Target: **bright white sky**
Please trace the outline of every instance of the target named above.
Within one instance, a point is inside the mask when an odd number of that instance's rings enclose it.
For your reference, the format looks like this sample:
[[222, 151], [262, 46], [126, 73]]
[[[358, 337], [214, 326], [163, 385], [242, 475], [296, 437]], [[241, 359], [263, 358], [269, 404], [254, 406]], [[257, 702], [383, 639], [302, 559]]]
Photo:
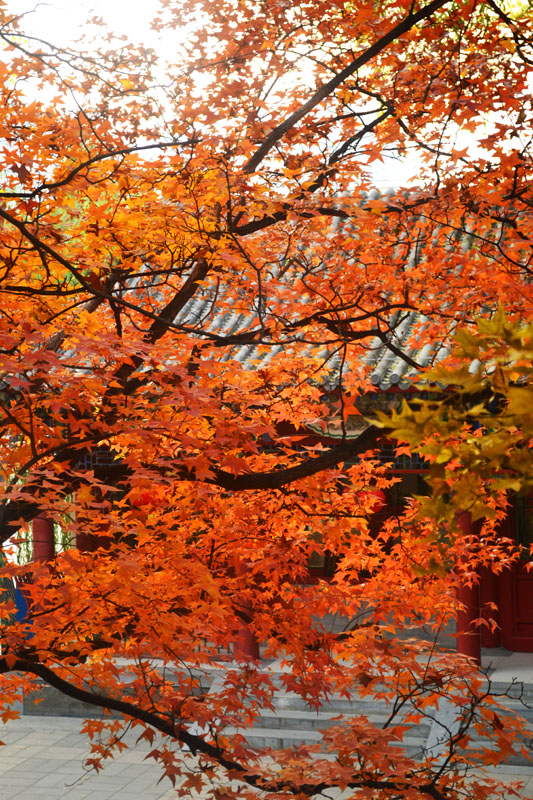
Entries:
[[35, 13], [28, 14], [24, 28], [31, 30], [32, 34], [60, 43], [71, 42], [83, 35], [87, 20], [95, 15], [102, 17], [110, 28], [148, 46], [156, 41], [154, 34], [150, 30], [150, 21], [154, 14], [158, 4], [155, 0], [53, 0], [33, 3], [29, 0], [8, 0], [7, 6], [14, 14], [35, 9]]
[[[108, 28], [120, 34], [124, 34], [129, 40], [156, 49], [159, 54], [163, 56], [167, 53], [170, 60], [180, 34], [180, 29], [168, 30], [164, 36], [151, 30], [150, 23], [159, 6], [158, 0], [45, 0], [41, 2], [29, 0], [7, 0], [7, 6], [15, 15], [36, 9], [34, 13], [28, 14], [24, 26], [28, 33], [52, 42], [65, 45], [83, 37], [88, 32], [87, 20], [95, 16], [102, 17]], [[418, 164], [415, 158], [411, 157], [400, 162], [389, 158], [382, 164], [375, 164], [372, 170], [376, 186], [381, 188], [403, 186], [412, 178], [416, 178]], [[475, 145], [475, 136], [461, 133], [457, 144], [462, 147], [470, 146], [472, 155], [479, 150]], [[185, 36], [185, 25], [180, 35]]]
[[[171, 59], [172, 47], [179, 35], [179, 28], [168, 32], [168, 36], [161, 40], [161, 35], [151, 30], [150, 23], [159, 6], [158, 0], [49, 0], [42, 2], [27, 0], [7, 0], [7, 6], [15, 15], [36, 9], [27, 15], [23, 27], [30, 34], [56, 44], [68, 45], [81, 38], [88, 32], [87, 20], [95, 16], [102, 17], [108, 28], [119, 34], [123, 34], [131, 41], [155, 48], [161, 54], [168, 52]], [[417, 167], [416, 161], [409, 159], [401, 162], [388, 158], [384, 164], [375, 164], [372, 170], [377, 187], [384, 188], [405, 185], [410, 178], [416, 175]]]

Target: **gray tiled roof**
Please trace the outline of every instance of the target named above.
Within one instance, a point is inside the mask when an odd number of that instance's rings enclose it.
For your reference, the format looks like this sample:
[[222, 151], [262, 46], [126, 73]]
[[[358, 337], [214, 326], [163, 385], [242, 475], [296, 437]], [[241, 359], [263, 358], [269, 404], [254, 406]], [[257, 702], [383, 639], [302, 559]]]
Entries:
[[[381, 339], [375, 338], [367, 345], [366, 354], [361, 356], [361, 364], [370, 371], [370, 380], [375, 387], [384, 390], [394, 387], [405, 389], [409, 384], [416, 370], [407, 361], [387, 347]], [[254, 330], [257, 326], [257, 316], [240, 312], [227, 312], [209, 318], [211, 304], [206, 300], [194, 300], [181, 311], [176, 320], [178, 324], [193, 328], [203, 320], [202, 330], [224, 337], [248, 330]], [[413, 345], [413, 331], [417, 328], [423, 332], [424, 317], [416, 312], [407, 312], [397, 326], [391, 318], [390, 340], [395, 348], [423, 367], [445, 356], [448, 350], [438, 342], [427, 343], [419, 336], [419, 345]], [[238, 345], [222, 350], [221, 361], [236, 360], [246, 368], [254, 369], [260, 364], [266, 367], [277, 355], [291, 347], [290, 343], [284, 344], [263, 342], [259, 344]], [[309, 344], [299, 349], [300, 354], [325, 361], [329, 357], [328, 366], [331, 373], [338, 373], [341, 367], [341, 355], [322, 344], [317, 345]]]
[[[382, 391], [395, 387], [405, 389], [410, 383], [416, 371], [414, 364], [424, 367], [444, 357], [448, 351], [444, 344], [431, 338], [429, 320], [419, 312], [402, 310], [390, 316], [387, 336], [391, 347], [381, 338], [376, 338], [367, 343], [359, 342], [357, 365], [369, 372], [371, 384]], [[237, 307], [233, 310], [216, 314], [216, 304], [225, 290], [217, 285], [216, 289], [203, 288], [201, 296], [193, 298], [182, 310], [175, 321], [189, 330], [197, 328], [208, 334], [223, 337], [242, 335], [247, 331], [256, 331], [261, 327], [257, 310]], [[246, 368], [253, 369], [260, 365], [266, 365], [282, 352], [291, 352], [291, 347], [297, 344], [299, 354], [328, 362], [329, 374], [338, 376], [343, 361], [334, 345], [306, 343], [296, 334], [282, 344], [265, 336], [260, 343], [226, 346], [220, 349], [220, 361], [236, 360]], [[464, 250], [471, 246], [470, 237], [455, 232], [452, 236], [454, 247], [459, 243]], [[414, 243], [406, 260], [406, 269], [420, 258], [419, 245]], [[394, 198], [394, 191], [381, 193], [376, 190], [367, 195], [368, 200], [375, 200], [380, 197]], [[338, 234], [339, 219], [331, 223]], [[353, 369], [356, 365], [352, 362], [348, 368]], [[428, 332], [424, 337], [424, 330], [427, 326]]]
[[[415, 370], [406, 360], [393, 352], [377, 338], [371, 345], [365, 363], [371, 370], [371, 383], [378, 388], [385, 390], [392, 387], [398, 387], [404, 389], [409, 385]], [[442, 358], [448, 353], [448, 349], [438, 342], [429, 343], [420, 338], [418, 346], [414, 346], [412, 341], [413, 331], [416, 326], [423, 326], [424, 317], [416, 312], [410, 312], [391, 337], [394, 345], [402, 352], [422, 367], [426, 367], [431, 363]]]

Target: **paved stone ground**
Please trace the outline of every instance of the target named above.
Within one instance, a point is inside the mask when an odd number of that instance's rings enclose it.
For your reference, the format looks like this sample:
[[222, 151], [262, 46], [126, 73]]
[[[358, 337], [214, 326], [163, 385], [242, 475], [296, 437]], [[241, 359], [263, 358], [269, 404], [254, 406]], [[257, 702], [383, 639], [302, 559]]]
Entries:
[[[80, 734], [81, 720], [72, 718], [27, 716], [10, 722], [0, 733], [5, 744], [0, 749], [0, 800], [126, 800], [174, 800], [178, 797], [167, 778], [158, 783], [162, 769], [150, 760], [144, 760], [149, 748], [147, 743], [133, 746], [136, 736], [129, 736], [130, 748], [117, 755], [114, 760], [107, 763], [99, 774], [84, 769], [83, 762], [89, 753], [87, 738]], [[510, 781], [521, 780], [525, 783], [523, 797], [533, 799], [533, 767], [496, 768], [492, 773], [497, 778]]]
[[[39, 800], [115, 800], [168, 800], [177, 796], [167, 778], [158, 783], [162, 770], [152, 760], [144, 761], [149, 748], [147, 743], [126, 750], [107, 763], [99, 774], [84, 769], [83, 763], [89, 752], [87, 737], [79, 733], [83, 720], [73, 718], [25, 716], [10, 722], [0, 732], [0, 736], [5, 744], [0, 749], [0, 800]], [[136, 736], [130, 736], [129, 741], [134, 743]]]

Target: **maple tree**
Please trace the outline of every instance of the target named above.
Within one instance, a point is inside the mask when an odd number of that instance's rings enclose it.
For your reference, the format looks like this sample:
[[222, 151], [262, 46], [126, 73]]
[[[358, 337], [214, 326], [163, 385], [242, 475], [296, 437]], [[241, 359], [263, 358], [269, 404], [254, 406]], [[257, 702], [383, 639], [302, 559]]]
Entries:
[[[25, 21], [1, 2], [1, 242], [0, 246], [1, 530], [3, 543], [28, 535], [37, 518], [53, 519], [75, 545], [48, 562], [4, 567], [3, 574], [24, 579], [29, 615], [17, 623], [7, 599], [1, 631], [3, 719], [9, 720], [11, 699], [40, 679], [64, 693], [126, 716], [86, 723], [95, 741], [95, 767], [118, 746], [123, 725], [138, 725], [148, 741], [159, 730], [168, 743], [152, 752], [183, 795], [222, 774], [240, 782], [240, 789], [213, 787], [216, 796], [318, 796], [329, 788], [350, 789], [353, 797], [484, 797], [504, 791], [484, 781], [467, 784], [467, 766], [506, 758], [521, 729], [501, 723], [497, 700], [469, 662], [415, 635], [422, 626], [435, 635], [456, 615], [454, 587], [481, 564], [502, 568], [519, 556], [514, 546], [494, 533], [506, 505], [497, 485], [484, 504], [481, 529], [470, 537], [452, 536], [455, 513], [441, 516], [438, 496], [422, 505], [414, 501], [375, 524], [377, 500], [396, 480], [378, 456], [383, 430], [372, 416], [374, 356], [382, 350], [402, 366], [391, 382], [411, 382], [444, 355], [468, 361], [472, 352], [452, 349], [452, 334], [504, 309], [515, 339], [530, 309], [532, 208], [531, 18], [525, 6], [482, 2], [341, 1], [171, 2], [161, 2], [154, 29], [189, 26], [171, 64], [151, 50], [99, 33], [83, 51], [26, 34]], [[323, 736], [333, 760], [307, 748], [277, 752], [262, 760], [241, 735], [224, 735], [229, 725], [244, 729], [273, 701], [274, 676], [238, 649], [243, 634], [262, 642], [264, 659], [284, 659], [283, 682], [315, 708], [332, 693], [375, 696], [392, 704], [384, 730], [362, 716], [341, 721]], [[443, 697], [457, 706], [457, 725], [443, 731], [447, 750], [412, 758], [400, 747], [407, 726], [430, 717]], [[382, 158], [418, 156], [418, 181], [406, 191], [373, 194], [372, 166]], [[232, 662], [218, 691], [200, 694], [199, 673], [216, 665], [230, 642], [243, 657]], [[309, 582], [309, 559], [329, 553], [337, 560], [332, 581]], [[455, 429], [444, 433], [430, 424], [422, 446], [434, 455], [432, 435], [448, 436], [446, 468], [453, 471]], [[499, 449], [524, 447], [524, 432], [506, 436], [499, 428]], [[340, 635], [322, 621], [329, 613], [348, 620]], [[472, 729], [494, 740], [492, 749], [473, 743]], [[194, 763], [180, 755], [181, 745], [199, 757]], [[473, 494], [486, 491], [483, 472]]]

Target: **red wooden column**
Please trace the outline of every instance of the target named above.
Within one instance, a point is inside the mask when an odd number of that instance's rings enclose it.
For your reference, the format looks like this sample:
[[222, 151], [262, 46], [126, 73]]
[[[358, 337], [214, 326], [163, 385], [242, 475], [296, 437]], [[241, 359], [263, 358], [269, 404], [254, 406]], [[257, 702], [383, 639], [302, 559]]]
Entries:
[[[260, 655], [259, 647], [259, 643], [249, 624], [243, 621], [242, 627], [239, 630], [235, 641], [233, 644], [233, 655], [235, 660], [240, 661], [245, 661], [258, 660]], [[242, 610], [246, 615], [251, 617], [253, 613], [251, 602], [239, 598], [239, 604]], [[246, 575], [247, 571], [246, 565], [241, 562], [236, 569], [237, 575]]]
[[54, 528], [52, 520], [44, 514], [34, 518], [32, 523], [33, 543], [33, 561], [49, 561], [53, 559], [55, 555]]
[[255, 635], [251, 630], [248, 624], [244, 623], [239, 631], [233, 646], [233, 654], [236, 661], [245, 661], [258, 660], [260, 655], [259, 647], [259, 643]]
[[[481, 636], [479, 627], [472, 623], [480, 617], [480, 592], [479, 581], [471, 585], [464, 584], [459, 586], [456, 591], [457, 600], [462, 604], [464, 610], [457, 610], [457, 652], [474, 660], [477, 664], [481, 664]], [[474, 531], [470, 514], [466, 512], [462, 512], [457, 515], [457, 523], [465, 535], [473, 534]]]
[[490, 568], [484, 567], [480, 573], [480, 591], [481, 613], [482, 618], [495, 622], [498, 626], [493, 630], [489, 627], [483, 625], [481, 629], [481, 643], [482, 647], [492, 648], [501, 647], [501, 624], [499, 606], [499, 584], [498, 577]]

